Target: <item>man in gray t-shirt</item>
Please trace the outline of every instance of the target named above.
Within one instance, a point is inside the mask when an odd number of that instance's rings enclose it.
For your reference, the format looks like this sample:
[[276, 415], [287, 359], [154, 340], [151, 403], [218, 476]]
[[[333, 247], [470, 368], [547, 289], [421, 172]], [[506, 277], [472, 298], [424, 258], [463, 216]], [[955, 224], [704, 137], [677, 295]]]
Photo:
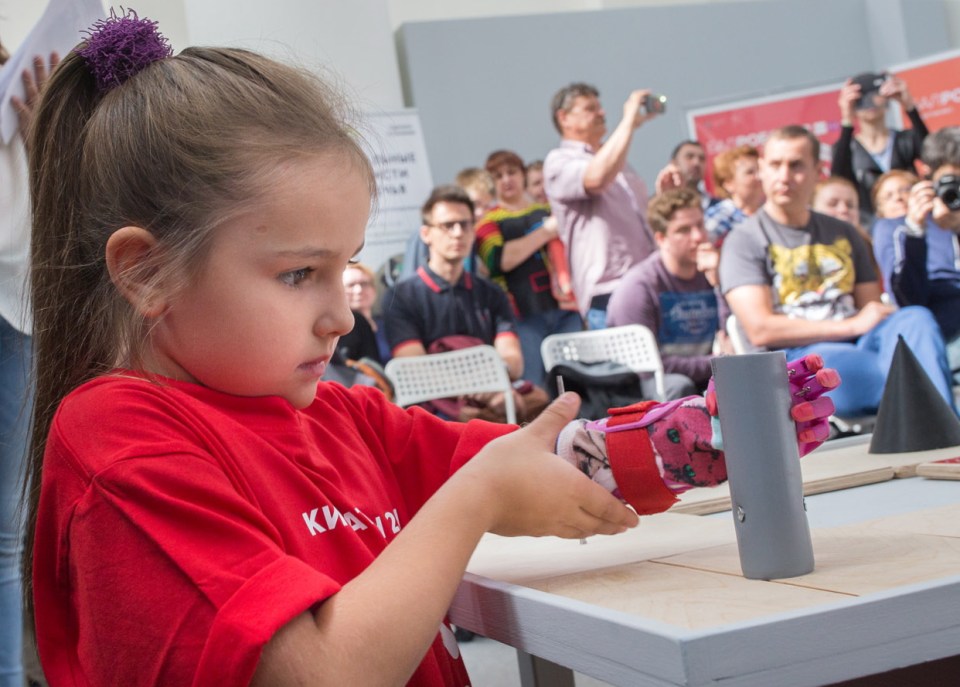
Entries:
[[840, 416], [876, 412], [898, 338], [902, 336], [948, 404], [953, 405], [949, 371], [941, 337], [930, 311], [918, 306], [898, 310], [880, 302], [881, 289], [865, 243], [850, 225], [811, 211], [810, 204], [819, 175], [819, 141], [803, 127], [791, 126], [774, 131], [766, 143], [760, 171], [767, 200], [761, 210], [728, 235], [723, 246], [720, 264], [720, 283], [730, 308], [753, 346], [784, 349], [789, 361], [814, 352], [822, 356], [826, 365], [837, 369], [845, 382], [831, 394]]

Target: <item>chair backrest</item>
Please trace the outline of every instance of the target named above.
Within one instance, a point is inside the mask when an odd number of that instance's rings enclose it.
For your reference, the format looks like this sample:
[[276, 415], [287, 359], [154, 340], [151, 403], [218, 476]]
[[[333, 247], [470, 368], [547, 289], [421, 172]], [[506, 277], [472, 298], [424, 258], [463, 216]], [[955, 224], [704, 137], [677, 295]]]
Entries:
[[748, 346], [745, 335], [738, 323], [735, 315], [731, 314], [727, 317], [726, 326], [726, 331], [735, 354], [739, 355], [747, 352]]
[[515, 425], [517, 420], [512, 387], [505, 364], [497, 351], [491, 345], [481, 345], [449, 352], [417, 356], [392, 358], [385, 366], [385, 373], [394, 386], [396, 403], [404, 407], [421, 402], [473, 393], [492, 392], [503, 392], [505, 396], [505, 410], [507, 422]]
[[664, 400], [665, 396], [663, 367], [655, 337], [647, 327], [637, 324], [596, 330], [548, 335], [541, 344], [541, 353], [545, 369], [549, 371], [556, 364], [569, 361], [593, 362], [610, 361], [619, 363], [638, 373], [653, 373], [659, 400]]

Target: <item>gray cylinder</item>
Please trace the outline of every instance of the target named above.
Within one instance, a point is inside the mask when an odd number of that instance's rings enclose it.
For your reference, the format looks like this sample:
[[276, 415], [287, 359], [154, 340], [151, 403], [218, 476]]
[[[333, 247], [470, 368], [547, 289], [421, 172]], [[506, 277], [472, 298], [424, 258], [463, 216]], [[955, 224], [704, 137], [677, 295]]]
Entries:
[[814, 570], [813, 548], [803, 499], [801, 474], [795, 426], [790, 416], [791, 402], [784, 352], [769, 352], [713, 358], [712, 365], [741, 566], [745, 578], [765, 580], [803, 575]]

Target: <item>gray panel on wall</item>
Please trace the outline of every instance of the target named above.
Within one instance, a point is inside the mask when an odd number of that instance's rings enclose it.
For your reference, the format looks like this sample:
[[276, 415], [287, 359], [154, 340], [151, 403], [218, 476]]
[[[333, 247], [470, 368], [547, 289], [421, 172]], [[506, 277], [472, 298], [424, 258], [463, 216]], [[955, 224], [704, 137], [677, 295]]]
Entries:
[[[621, 119], [623, 102], [632, 89], [648, 87], [669, 97], [667, 114], [647, 123], [637, 132], [629, 161], [651, 185], [675, 143], [686, 137], [686, 110], [739, 99], [840, 82], [851, 74], [878, 67], [871, 44], [864, 0], [764, 0], [646, 7], [600, 11], [408, 23], [397, 31], [406, 102], [419, 110], [435, 182], [449, 181], [463, 167], [482, 164], [488, 153], [498, 148], [513, 149], [526, 159], [542, 158], [559, 140], [550, 120], [549, 102], [556, 89], [572, 81], [586, 81], [599, 87], [610, 130]], [[935, 38], [929, 53], [947, 48]]]

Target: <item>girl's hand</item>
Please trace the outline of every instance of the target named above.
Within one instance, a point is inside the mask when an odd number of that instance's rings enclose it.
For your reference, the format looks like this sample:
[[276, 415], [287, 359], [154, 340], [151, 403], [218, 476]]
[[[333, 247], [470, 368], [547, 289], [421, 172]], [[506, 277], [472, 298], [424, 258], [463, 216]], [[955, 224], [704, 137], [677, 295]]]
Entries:
[[506, 536], [530, 535], [535, 536], [551, 535], [567, 538], [581, 538], [596, 534], [616, 534], [639, 523], [638, 515], [603, 488], [554, 453], [559, 432], [574, 419], [579, 408], [579, 400], [575, 393], [567, 393], [558, 398], [531, 423], [511, 434], [501, 437], [484, 447], [477, 456], [457, 472], [456, 478], [472, 480], [475, 488], [485, 491], [483, 512], [476, 515], [485, 518], [486, 530]]

